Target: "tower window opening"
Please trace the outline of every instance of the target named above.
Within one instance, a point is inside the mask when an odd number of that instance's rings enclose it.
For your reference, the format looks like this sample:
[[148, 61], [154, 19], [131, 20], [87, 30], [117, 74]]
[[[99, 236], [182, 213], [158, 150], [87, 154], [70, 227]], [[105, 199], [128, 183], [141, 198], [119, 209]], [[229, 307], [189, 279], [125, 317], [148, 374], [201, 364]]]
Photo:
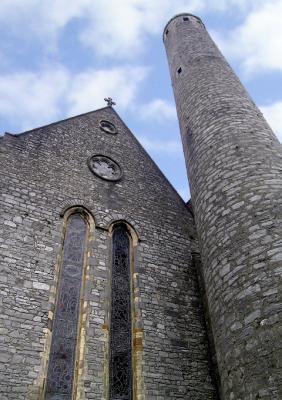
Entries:
[[188, 20], [189, 22], [189, 18], [187, 17], [183, 17], [183, 21], [187, 22]]
[[182, 69], [180, 66], [177, 71], [179, 75], [180, 73], [181, 75]]
[[169, 29], [166, 30], [166, 35], [168, 35], [169, 31]]

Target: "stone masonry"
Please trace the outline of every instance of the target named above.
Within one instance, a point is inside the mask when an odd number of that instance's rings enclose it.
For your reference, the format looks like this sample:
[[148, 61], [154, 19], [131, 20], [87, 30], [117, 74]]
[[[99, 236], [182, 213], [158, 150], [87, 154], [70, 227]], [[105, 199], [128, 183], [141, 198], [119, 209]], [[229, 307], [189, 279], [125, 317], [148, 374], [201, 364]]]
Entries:
[[[0, 139], [1, 193], [0, 278], [1, 288], [0, 311], [0, 400], [32, 400], [43, 399], [48, 363], [62, 248], [63, 234], [68, 215], [74, 210], [88, 214], [90, 232], [87, 247], [87, 263], [81, 302], [80, 334], [78, 339], [74, 399], [108, 399], [108, 352], [110, 303], [111, 239], [112, 223], [124, 220], [132, 234], [132, 268], [134, 388], [134, 399], [154, 399], [158, 400], [189, 399], [198, 400], [217, 399], [216, 389], [213, 385], [203, 311], [192, 253], [198, 250], [193, 218], [188, 208], [111, 107], [106, 108], [17, 135], [7, 134]], [[253, 355], [265, 340], [265, 350], [273, 337], [279, 308], [274, 302], [278, 295], [272, 282], [278, 272], [280, 252], [271, 250], [271, 271], [263, 266], [266, 253], [255, 255], [256, 262], [242, 281], [237, 293], [223, 291], [222, 298], [228, 296], [230, 307], [223, 306], [216, 299], [211, 312], [220, 312], [220, 319], [216, 318], [214, 324], [218, 349], [222, 341], [217, 323], [227, 328], [224, 347], [227, 361], [234, 359], [234, 351], [228, 347], [240, 334], [244, 336], [236, 348], [239, 363], [242, 358], [241, 349]], [[216, 283], [230, 289], [240, 269], [245, 268], [243, 257], [239, 270], [227, 268], [232, 261], [214, 244], [220, 233], [221, 224], [215, 221], [217, 229], [212, 234], [209, 221], [220, 213], [213, 202], [214, 212], [199, 219], [200, 209], [212, 204], [207, 192], [206, 196], [198, 199], [194, 193], [198, 221], [203, 245], [203, 228], [210, 242], [209, 251], [204, 249], [204, 261], [213, 252], [219, 253], [224, 267], [221, 274], [210, 287], [210, 300], [217, 289]], [[277, 234], [277, 224], [271, 225], [263, 218], [273, 199], [271, 195], [264, 197], [255, 189], [226, 207], [225, 221], [229, 221], [231, 210], [241, 210], [241, 201], [257, 205], [257, 223], [252, 227], [251, 239], [260, 241], [267, 252], [272, 236]], [[123, 174], [120, 180], [108, 181], [90, 172], [88, 159], [96, 154], [109, 157], [120, 166]], [[116, 126], [117, 134], [108, 133], [99, 127], [100, 120], [107, 120]], [[198, 166], [200, 173], [196, 173], [191, 185], [206, 183], [204, 166]], [[246, 307], [244, 317], [232, 314], [235, 300]], [[232, 227], [229, 222], [222, 245], [226, 249]], [[226, 384], [236, 380], [235, 364], [230, 364], [231, 372]], [[232, 179], [226, 175], [224, 189], [232, 191]], [[277, 384], [277, 375], [273, 373], [270, 387], [273, 394]], [[278, 143], [265, 138], [273, 155]], [[271, 368], [269, 357], [261, 362], [261, 368]], [[269, 176], [270, 184], [276, 187], [280, 181]], [[246, 207], [239, 221], [247, 220], [248, 215]], [[218, 267], [211, 259], [211, 266], [215, 272]], [[234, 232], [238, 221], [232, 219]], [[244, 151], [240, 148], [233, 151], [240, 154]], [[275, 155], [272, 168], [277, 168]], [[264, 300], [263, 308], [258, 305]], [[263, 277], [263, 284], [257, 279]], [[273, 354], [273, 364], [277, 354]]]
[[282, 309], [281, 292], [282, 256], [282, 153], [280, 144], [246, 91], [211, 39], [200, 19], [190, 14], [182, 14], [173, 18], [165, 27], [164, 38], [176, 103], [188, 173], [203, 266], [203, 273], [222, 388], [222, 400], [249, 400], [266, 399], [277, 400], [282, 398], [282, 334], [281, 313]]

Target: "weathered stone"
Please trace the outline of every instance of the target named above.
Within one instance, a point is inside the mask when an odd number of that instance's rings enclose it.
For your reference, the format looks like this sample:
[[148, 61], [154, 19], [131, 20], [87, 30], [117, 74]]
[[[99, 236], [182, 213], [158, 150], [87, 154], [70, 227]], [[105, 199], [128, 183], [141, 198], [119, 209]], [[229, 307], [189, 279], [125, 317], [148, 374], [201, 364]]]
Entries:
[[[88, 400], [108, 398], [109, 354], [109, 330], [111, 325], [112, 249], [112, 225], [121, 221], [126, 222], [131, 238], [132, 336], [135, 399], [165, 400], [185, 399], [202, 400], [218, 400], [217, 361], [222, 389], [221, 400], [281, 399], [281, 318], [282, 306], [280, 284], [281, 278], [282, 177], [282, 159], [281, 146], [244, 89], [208, 35], [202, 22], [195, 16], [184, 14], [173, 18], [165, 29], [164, 38], [169, 60], [191, 188], [193, 205], [201, 244], [200, 250], [191, 207], [187, 207], [112, 108], [108, 107], [15, 136], [6, 135], [0, 139], [0, 166], [4, 173], [0, 174], [2, 229], [0, 235], [0, 342], [1, 400], [34, 400], [44, 398], [44, 383], [48, 374], [51, 334], [59, 307], [74, 307], [72, 295], [67, 303], [58, 296], [61, 283], [61, 265], [67, 245], [64, 237], [69, 213], [78, 212], [87, 220], [89, 228], [81, 293], [75, 381], [73, 397]], [[67, 266], [74, 273], [70, 262]]]
[[[223, 399], [282, 399], [281, 370], [273, 360], [273, 353], [282, 359], [281, 347], [281, 279], [281, 267], [282, 167], [282, 156], [281, 145], [234, 73], [208, 34], [200, 18], [187, 14], [180, 14], [172, 19], [165, 28], [164, 39], [177, 108], [197, 229], [201, 245], [201, 255], [203, 262], [203, 276], [207, 294], [209, 316], [212, 322], [216, 354], [221, 379]], [[263, 330], [260, 320], [266, 321], [274, 313], [280, 316], [280, 322], [267, 327], [267, 339], [261, 337]], [[229, 322], [235, 315], [236, 323]], [[270, 384], [269, 376], [275, 377]]]
[[[168, 182], [112, 108], [107, 108], [63, 121], [13, 137], [7, 136], [0, 139], [0, 166], [5, 172], [0, 179], [2, 192], [8, 196], [1, 197], [1, 209], [7, 222], [0, 236], [5, 247], [0, 247], [0, 266], [2, 275], [0, 324], [4, 341], [1, 342], [5, 375], [1, 373], [0, 388], [1, 396], [10, 400], [26, 400], [32, 391], [36, 394], [32, 400], [40, 398], [46, 376], [50, 349], [50, 335], [56, 310], [58, 283], [65, 219], [61, 217], [69, 207], [79, 206], [93, 215], [84, 285], [82, 308], [83, 339], [78, 345], [83, 351], [83, 360], [79, 369], [76, 395], [87, 400], [104, 399], [107, 385], [108, 330], [110, 325], [111, 245], [110, 228], [115, 221], [126, 221], [136, 233], [132, 271], [134, 337], [133, 339], [135, 376], [139, 399], [163, 398], [170, 400], [184, 396], [199, 400], [216, 398], [216, 392], [212, 382], [207, 340], [196, 273], [192, 264], [191, 249], [198, 249], [193, 217], [183, 201]], [[104, 154], [114, 160], [122, 167], [123, 175], [119, 181], [106, 181], [93, 174], [86, 161], [94, 154]], [[100, 120], [108, 120], [116, 126], [117, 133], [112, 135], [100, 130]], [[23, 201], [17, 201], [18, 195], [25, 196]]]

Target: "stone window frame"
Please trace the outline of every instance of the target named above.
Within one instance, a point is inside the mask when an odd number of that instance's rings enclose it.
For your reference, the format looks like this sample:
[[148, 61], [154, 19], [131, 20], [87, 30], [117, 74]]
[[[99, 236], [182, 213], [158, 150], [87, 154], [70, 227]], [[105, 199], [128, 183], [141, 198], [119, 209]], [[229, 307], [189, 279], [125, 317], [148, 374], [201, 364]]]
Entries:
[[[92, 173], [94, 175], [99, 178], [108, 182], [118, 183], [123, 177], [124, 175], [124, 171], [119, 162], [108, 156], [109, 155], [98, 153], [100, 154], [94, 154], [87, 159], [87, 164], [89, 169]], [[120, 172], [118, 177], [116, 178], [110, 178], [104, 177], [98, 174], [92, 167], [91, 162], [94, 157], [100, 157], [104, 158], [117, 165], [119, 169]]]
[[183, 70], [183, 66], [181, 65], [177, 68], [176, 72], [176, 76], [179, 77], [180, 77], [181, 73], [182, 75]]
[[[99, 126], [100, 130], [101, 130], [106, 133], [110, 135], [114, 135], [118, 134], [118, 131], [116, 125], [112, 122], [108, 120], [104, 119], [100, 119], [102, 120], [99, 120]], [[108, 124], [114, 128], [112, 132], [111, 130], [106, 128], [107, 127], [102, 126], [103, 122], [104, 123]]]
[[[108, 335], [106, 357], [106, 362], [109, 370], [110, 366], [110, 336], [111, 314], [112, 266], [112, 254], [113, 232], [116, 227], [123, 226], [126, 228], [129, 238], [130, 265], [131, 307], [131, 330], [132, 352], [132, 400], [138, 398], [143, 399], [144, 394], [143, 357], [144, 359], [143, 348], [144, 335], [141, 319], [141, 311], [138, 303], [139, 299], [138, 280], [138, 274], [136, 271], [136, 261], [138, 249], [139, 237], [133, 226], [125, 220], [119, 220], [111, 223], [112, 224], [108, 227], [109, 245], [109, 288], [107, 321], [108, 331]], [[107, 399], [109, 398], [110, 392], [109, 383], [110, 385], [109, 373], [108, 369], [106, 387]]]
[[83, 378], [85, 365], [84, 360], [86, 347], [86, 327], [89, 308], [86, 293], [86, 278], [89, 271], [89, 261], [91, 254], [91, 247], [96, 224], [92, 214], [85, 206], [72, 206], [65, 209], [60, 213], [60, 217], [63, 218], [61, 233], [61, 241], [54, 274], [54, 283], [51, 289], [50, 303], [51, 309], [48, 316], [47, 341], [45, 350], [43, 355], [44, 371], [45, 371], [41, 393], [42, 393], [40, 398], [45, 399], [46, 393], [46, 389], [47, 377], [52, 340], [52, 333], [59, 293], [60, 282], [64, 251], [64, 246], [69, 218], [73, 215], [78, 214], [83, 218], [86, 224], [86, 231], [84, 251], [83, 269], [82, 274], [80, 293], [78, 318], [77, 323], [77, 328], [76, 347], [74, 361], [75, 366], [74, 369], [72, 393], [72, 397], [75, 399], [79, 391], [84, 390], [83, 383]]

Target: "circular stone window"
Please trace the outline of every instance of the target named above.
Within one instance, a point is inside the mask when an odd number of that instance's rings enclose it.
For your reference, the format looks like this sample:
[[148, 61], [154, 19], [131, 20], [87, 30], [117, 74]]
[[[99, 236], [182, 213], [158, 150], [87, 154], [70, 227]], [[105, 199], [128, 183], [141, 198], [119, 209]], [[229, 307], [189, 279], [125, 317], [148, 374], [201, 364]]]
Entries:
[[120, 179], [122, 175], [122, 171], [120, 166], [113, 160], [106, 156], [102, 155], [95, 155], [88, 159], [88, 165], [90, 170], [97, 176], [103, 179], [110, 181], [116, 181]]
[[112, 123], [106, 120], [101, 120], [99, 123], [100, 129], [105, 132], [111, 134], [116, 134], [117, 132], [116, 126]]

